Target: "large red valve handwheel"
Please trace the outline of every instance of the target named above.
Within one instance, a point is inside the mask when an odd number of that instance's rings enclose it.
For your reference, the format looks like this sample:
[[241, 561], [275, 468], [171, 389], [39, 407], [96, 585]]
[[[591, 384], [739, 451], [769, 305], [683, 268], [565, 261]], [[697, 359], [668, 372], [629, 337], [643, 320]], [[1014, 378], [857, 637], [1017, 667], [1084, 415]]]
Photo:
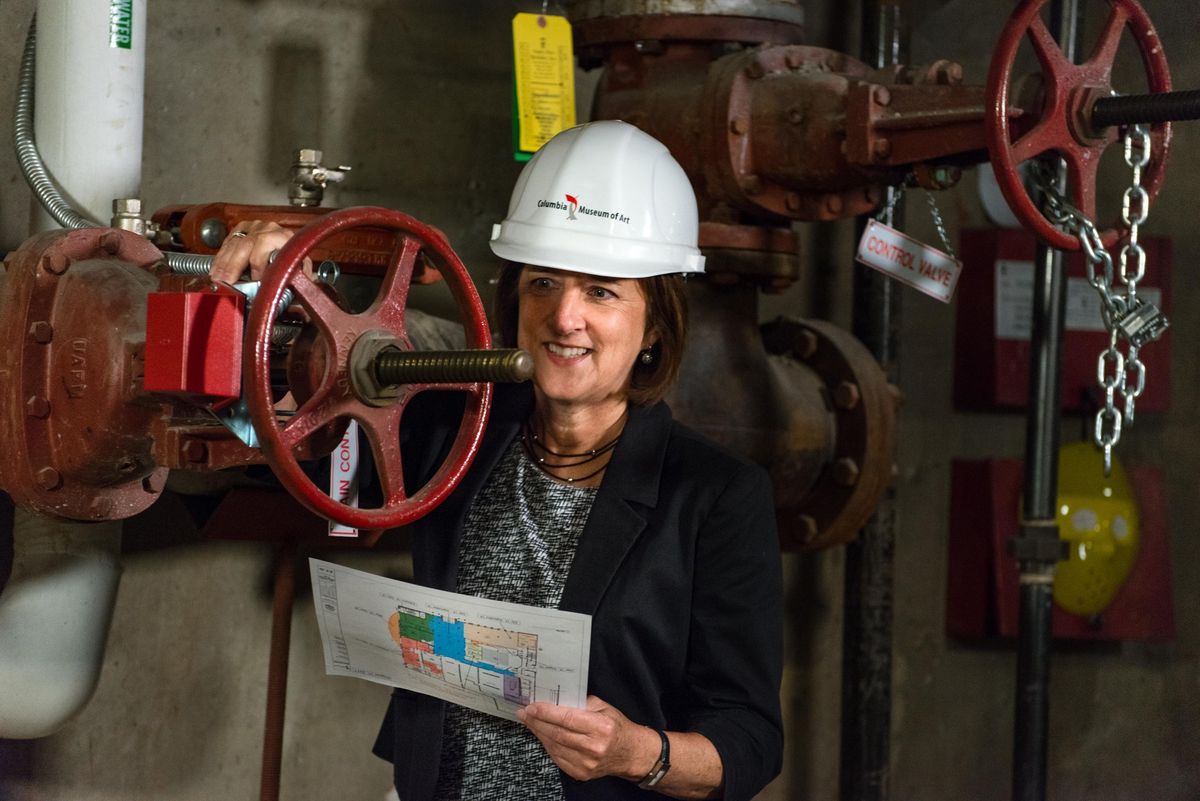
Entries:
[[[483, 305], [465, 267], [440, 232], [403, 213], [383, 208], [361, 207], [335, 211], [310, 223], [285, 244], [264, 276], [250, 314], [247, 329], [243, 380], [250, 417], [268, 462], [284, 486], [309, 509], [326, 518], [361, 529], [380, 530], [404, 525], [428, 514], [458, 485], [478, 450], [490, 406], [493, 387], [489, 383], [407, 384], [401, 396], [387, 405], [373, 405], [358, 396], [350, 376], [351, 353], [364, 333], [395, 338], [408, 347], [404, 310], [414, 266], [421, 251], [440, 269], [462, 314], [469, 349], [490, 349], [491, 340]], [[364, 227], [396, 231], [396, 241], [376, 301], [365, 311], [355, 315], [344, 310], [302, 270], [306, 256], [326, 238], [341, 231]], [[380, 508], [354, 508], [338, 502], [318, 488], [301, 468], [292, 448], [341, 417], [357, 419], [370, 444], [384, 499]], [[270, 372], [270, 342], [274, 313], [288, 287], [323, 336], [329, 365], [319, 387], [281, 427], [274, 408]], [[448, 457], [431, 480], [410, 496], [404, 485], [399, 436], [400, 419], [407, 404], [417, 393], [429, 389], [456, 390], [466, 393], [465, 415]]]
[[[1039, 210], [1024, 188], [1017, 165], [1048, 151], [1056, 151], [1068, 162], [1068, 189], [1073, 205], [1095, 222], [1096, 176], [1102, 152], [1119, 137], [1116, 127], [1093, 132], [1087, 122], [1093, 102], [1111, 93], [1111, 71], [1123, 31], [1128, 27], [1137, 45], [1151, 93], [1170, 92], [1171, 84], [1167, 61], [1159, 38], [1146, 12], [1136, 0], [1110, 0], [1111, 10], [1098, 41], [1086, 62], [1077, 66], [1064, 55], [1039, 15], [1048, 0], [1022, 0], [1004, 29], [993, 57], [987, 84], [988, 110], [986, 122], [989, 151], [999, 186], [1017, 218], [1046, 244], [1061, 250], [1080, 250], [1080, 239], [1055, 227]], [[1009, 95], [1011, 73], [1021, 40], [1027, 34], [1043, 71], [1045, 99], [1041, 117], [1014, 142], [1012, 138]], [[1162, 183], [1171, 134], [1169, 122], [1151, 126], [1151, 156], [1141, 181], [1152, 199]], [[1105, 245], [1111, 247], [1125, 232], [1114, 226], [1101, 232]]]

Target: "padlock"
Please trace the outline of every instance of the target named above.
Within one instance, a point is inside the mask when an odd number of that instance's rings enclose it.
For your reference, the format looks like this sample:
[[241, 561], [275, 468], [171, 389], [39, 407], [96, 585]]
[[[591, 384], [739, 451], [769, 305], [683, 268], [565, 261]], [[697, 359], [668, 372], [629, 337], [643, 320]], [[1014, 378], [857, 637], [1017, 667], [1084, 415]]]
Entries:
[[1169, 325], [1169, 321], [1156, 305], [1139, 299], [1136, 306], [1132, 310], [1121, 313], [1114, 321], [1116, 328], [1120, 335], [1134, 347], [1139, 348], [1148, 342], [1155, 340], [1164, 332]]

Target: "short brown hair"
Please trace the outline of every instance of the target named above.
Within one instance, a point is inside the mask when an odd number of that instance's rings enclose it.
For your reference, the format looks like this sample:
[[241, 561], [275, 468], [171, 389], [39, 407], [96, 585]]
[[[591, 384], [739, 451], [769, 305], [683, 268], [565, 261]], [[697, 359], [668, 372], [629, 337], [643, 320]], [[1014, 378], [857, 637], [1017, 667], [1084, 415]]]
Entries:
[[[674, 274], [638, 279], [638, 284], [647, 304], [647, 332], [654, 335], [655, 343], [651, 346], [652, 362], [644, 365], [639, 357], [634, 363], [629, 396], [630, 403], [640, 406], [650, 406], [662, 399], [675, 381], [682, 362], [688, 322], [686, 290], [683, 276]], [[506, 347], [516, 347], [519, 310], [519, 278], [524, 265], [516, 262], [504, 262], [498, 279], [493, 311], [500, 336], [500, 344]]]

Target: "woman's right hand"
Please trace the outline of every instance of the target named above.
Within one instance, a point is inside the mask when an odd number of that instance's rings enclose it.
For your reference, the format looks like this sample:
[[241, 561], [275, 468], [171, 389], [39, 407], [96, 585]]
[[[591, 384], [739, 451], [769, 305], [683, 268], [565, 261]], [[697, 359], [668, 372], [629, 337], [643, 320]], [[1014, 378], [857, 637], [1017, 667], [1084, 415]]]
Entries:
[[[239, 222], [226, 238], [215, 255], [209, 276], [213, 282], [238, 283], [249, 266], [252, 281], [260, 281], [273, 256], [295, 233], [271, 221], [255, 221]], [[306, 258], [306, 271], [309, 266]]]

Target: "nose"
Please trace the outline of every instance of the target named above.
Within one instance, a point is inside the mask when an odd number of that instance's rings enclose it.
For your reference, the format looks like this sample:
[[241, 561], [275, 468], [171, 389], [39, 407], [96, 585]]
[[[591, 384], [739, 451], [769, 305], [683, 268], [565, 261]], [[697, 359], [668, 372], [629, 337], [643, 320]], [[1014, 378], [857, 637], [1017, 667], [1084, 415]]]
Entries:
[[559, 294], [552, 315], [552, 324], [556, 334], [565, 335], [584, 328], [583, 303], [582, 294], [576, 290], [569, 288]]

